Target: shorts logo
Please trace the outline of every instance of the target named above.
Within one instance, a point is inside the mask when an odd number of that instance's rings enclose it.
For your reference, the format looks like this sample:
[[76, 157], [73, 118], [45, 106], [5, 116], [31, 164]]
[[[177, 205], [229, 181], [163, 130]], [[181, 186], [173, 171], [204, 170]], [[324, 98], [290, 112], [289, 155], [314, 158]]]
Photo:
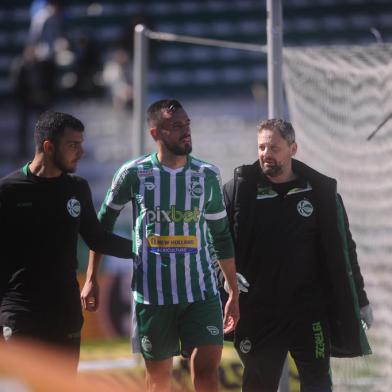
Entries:
[[13, 332], [11, 328], [7, 326], [3, 326], [3, 336], [5, 341], [7, 341], [11, 339]]
[[245, 354], [249, 353], [251, 349], [252, 343], [251, 345], [251, 341], [248, 338], [244, 338], [240, 343], [239, 347], [241, 352]]
[[144, 184], [146, 189], [149, 191], [153, 190], [155, 188], [155, 184], [151, 182], [145, 182], [145, 184]]
[[297, 210], [299, 214], [305, 217], [309, 217], [313, 212], [314, 208], [313, 206], [308, 200], [304, 199], [305, 200], [301, 200], [297, 205]]
[[81, 206], [79, 201], [75, 198], [71, 198], [67, 203], [67, 209], [70, 215], [75, 218], [79, 216], [81, 211]]
[[199, 198], [201, 197], [203, 193], [203, 189], [200, 183], [196, 181], [192, 181], [189, 187], [189, 191], [191, 195], [192, 198]]
[[214, 336], [219, 335], [219, 329], [215, 326], [206, 326], [206, 327], [210, 334]]
[[141, 340], [142, 349], [147, 353], [152, 351], [152, 344], [148, 337], [147, 336], [143, 336]]

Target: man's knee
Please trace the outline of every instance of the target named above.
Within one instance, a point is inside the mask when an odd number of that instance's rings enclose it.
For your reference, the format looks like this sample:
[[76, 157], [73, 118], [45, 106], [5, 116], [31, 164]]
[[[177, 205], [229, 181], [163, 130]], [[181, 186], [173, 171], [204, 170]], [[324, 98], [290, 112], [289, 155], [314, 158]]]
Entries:
[[218, 345], [206, 345], [194, 349], [191, 356], [191, 369], [192, 377], [196, 390], [217, 390], [218, 384], [218, 370], [221, 358], [222, 346]]
[[172, 358], [169, 359], [156, 361], [152, 360], [145, 360], [146, 368], [146, 382], [148, 391], [163, 391], [170, 390], [171, 377], [172, 367]]

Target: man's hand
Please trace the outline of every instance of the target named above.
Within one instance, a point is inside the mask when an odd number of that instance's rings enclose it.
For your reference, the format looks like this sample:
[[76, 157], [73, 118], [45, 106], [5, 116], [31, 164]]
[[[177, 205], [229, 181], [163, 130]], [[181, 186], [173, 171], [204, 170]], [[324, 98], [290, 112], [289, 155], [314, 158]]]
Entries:
[[[229, 293], [229, 285], [226, 280], [224, 276], [224, 274], [220, 267], [218, 260], [214, 259], [212, 264], [213, 264], [218, 281], [218, 282], [221, 288], [222, 286], [226, 292]], [[236, 275], [237, 285], [240, 292], [248, 292], [248, 288], [250, 285], [246, 279], [243, 275], [237, 272], [236, 271]]]
[[[240, 294], [242, 292], [248, 292], [248, 288], [250, 285], [246, 279], [243, 275], [237, 272], [236, 274], [237, 284]], [[227, 282], [223, 279], [224, 281], [223, 287], [226, 292], [229, 293], [229, 286]]]
[[365, 330], [370, 328], [372, 326], [373, 322], [373, 312], [371, 307], [369, 303], [368, 305], [364, 306], [365, 307], [360, 308], [360, 315], [362, 323], [363, 326]]
[[229, 297], [227, 301], [225, 306], [223, 324], [224, 330], [224, 334], [228, 334], [234, 330], [239, 320], [240, 316], [238, 297], [240, 295], [229, 291]]
[[83, 309], [88, 311], [93, 312], [97, 311], [99, 306], [99, 286], [97, 282], [95, 281], [90, 280], [86, 280], [86, 281], [83, 288], [81, 292], [81, 299], [82, 307]]

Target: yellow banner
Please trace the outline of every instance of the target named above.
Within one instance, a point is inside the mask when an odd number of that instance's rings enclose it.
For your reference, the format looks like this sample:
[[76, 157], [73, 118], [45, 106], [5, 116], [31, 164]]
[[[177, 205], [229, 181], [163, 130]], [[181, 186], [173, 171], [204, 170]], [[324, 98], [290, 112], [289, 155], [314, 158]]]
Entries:
[[177, 254], [190, 253], [196, 253], [198, 248], [197, 240], [197, 236], [184, 236], [180, 235], [170, 236], [164, 236], [152, 235], [147, 238], [148, 242], [148, 247], [150, 252], [159, 254], [164, 253], [173, 253]]

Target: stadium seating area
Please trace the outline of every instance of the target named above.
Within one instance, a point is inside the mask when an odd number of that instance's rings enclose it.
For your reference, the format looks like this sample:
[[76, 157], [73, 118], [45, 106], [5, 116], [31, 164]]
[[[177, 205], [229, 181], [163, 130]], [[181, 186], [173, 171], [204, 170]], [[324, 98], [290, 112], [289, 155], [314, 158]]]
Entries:
[[[132, 45], [130, 26], [138, 20], [145, 20], [153, 30], [233, 41], [262, 44], [266, 42], [266, 19], [265, 0], [111, 0], [98, 1], [88, 0], [63, 0], [67, 34], [71, 43], [82, 33], [93, 37], [98, 44], [103, 61], [108, 50], [121, 39], [128, 41], [130, 49]], [[266, 78], [266, 60], [263, 54], [238, 50], [169, 43], [156, 43], [152, 49], [152, 60], [155, 72], [154, 87], [169, 94], [186, 93], [196, 94], [201, 93], [249, 91], [253, 83], [264, 83]], [[392, 2], [388, 0], [282, 0], [284, 21], [284, 42], [285, 46], [331, 44], [364, 44], [379, 40], [390, 41], [392, 37]], [[21, 54], [27, 39], [30, 20], [30, 0], [5, 0], [0, 6], [0, 98], [8, 98], [13, 90], [9, 77], [9, 69], [12, 59]]]

